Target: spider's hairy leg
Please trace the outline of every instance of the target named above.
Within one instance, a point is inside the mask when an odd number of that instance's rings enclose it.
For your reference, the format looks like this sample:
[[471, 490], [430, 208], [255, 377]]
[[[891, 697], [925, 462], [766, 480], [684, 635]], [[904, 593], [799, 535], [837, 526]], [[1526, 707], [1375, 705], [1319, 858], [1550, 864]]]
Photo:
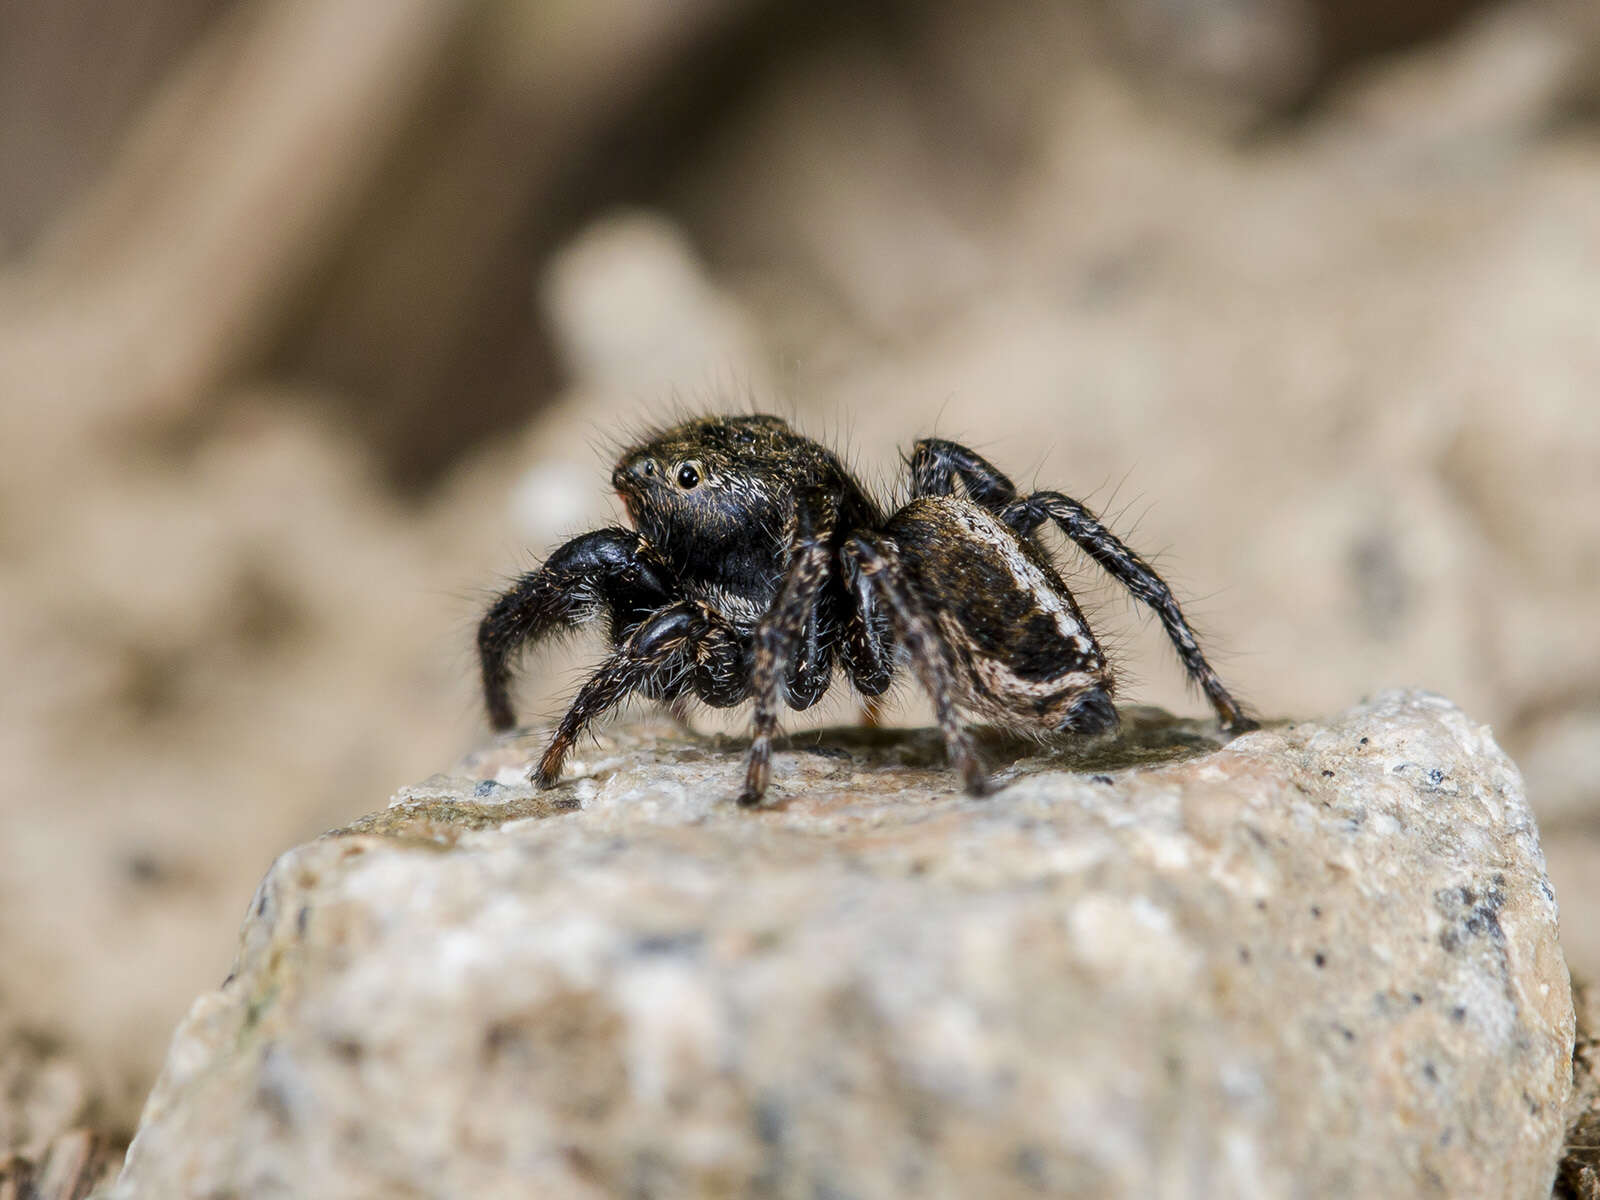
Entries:
[[915, 445], [909, 464], [912, 480], [912, 498], [954, 495], [957, 479], [961, 482], [971, 500], [991, 511], [996, 511], [1015, 500], [1019, 493], [1012, 480], [975, 452], [954, 442], [932, 438], [919, 440]]
[[932, 620], [911, 587], [894, 547], [885, 539], [871, 535], [856, 535], [845, 544], [842, 553], [872, 590], [883, 600], [918, 679], [931, 698], [952, 766], [958, 771], [968, 792], [979, 796], [990, 789], [973, 741], [956, 711], [957, 682]]
[[1144, 560], [1107, 529], [1085, 505], [1058, 492], [1044, 491], [1021, 497], [1011, 480], [977, 453], [955, 443], [936, 439], [918, 441], [912, 457], [913, 487], [935, 489], [931, 494], [949, 494], [958, 478], [973, 501], [992, 512], [1023, 537], [1031, 537], [1048, 519], [1157, 615], [1191, 679], [1201, 688], [1227, 731], [1241, 732], [1258, 727], [1225, 687], [1200, 650], [1198, 639], [1168, 586]]
[[498, 599], [482, 619], [477, 636], [485, 704], [491, 727], [500, 732], [514, 727], [516, 720], [509, 693], [512, 659], [525, 643], [537, 640], [558, 629], [575, 627], [609, 614], [618, 634], [628, 622], [658, 607], [667, 599], [667, 583], [661, 570], [640, 556], [641, 540], [635, 531], [613, 527], [582, 535], [559, 548], [540, 569], [524, 575]]
[[632, 632], [581, 688], [566, 711], [532, 775], [539, 788], [549, 788], [558, 781], [565, 756], [587, 726], [648, 684], [683, 672], [685, 651], [694, 636], [699, 619], [699, 612], [681, 603], [659, 610]]
[[1137, 598], [1155, 612], [1191, 679], [1199, 686], [1218, 715], [1224, 730], [1242, 732], [1258, 727], [1228, 691], [1203, 654], [1197, 638], [1166, 582], [1136, 553], [1110, 532], [1086, 506], [1057, 492], [1041, 491], [1014, 502], [1000, 515], [1010, 525], [1035, 529], [1046, 519], [1052, 520], [1064, 533]]
[[876, 725], [876, 705], [870, 702], [888, 690], [893, 678], [895, 641], [891, 619], [877, 600], [877, 595], [867, 577], [861, 573], [856, 558], [846, 556], [843, 561], [846, 579], [853, 596], [853, 603], [846, 616], [841, 651], [845, 668], [857, 690], [870, 699], [864, 718], [867, 725]]
[[1140, 556], [1112, 534], [1086, 506], [1058, 492], [1040, 491], [1012, 503], [1001, 517], [1011, 524], [1036, 527], [1048, 518], [1105, 570], [1156, 613], [1191, 679], [1200, 687], [1218, 715], [1224, 730], [1242, 732], [1258, 727], [1228, 691], [1203, 654], [1196, 637], [1168, 586]]
[[[831, 543], [838, 512], [836, 499], [822, 491], [809, 491], [797, 497], [789, 540], [788, 565], [777, 595], [755, 631], [750, 692], [753, 699], [752, 734], [744, 787], [738, 798], [740, 805], [759, 805], [770, 779], [771, 743], [777, 729], [780, 686], [792, 707], [804, 709], [824, 693], [831, 670], [831, 642], [822, 640], [817, 611], [824, 587], [831, 576]], [[796, 643], [801, 643], [800, 655], [795, 654]]]

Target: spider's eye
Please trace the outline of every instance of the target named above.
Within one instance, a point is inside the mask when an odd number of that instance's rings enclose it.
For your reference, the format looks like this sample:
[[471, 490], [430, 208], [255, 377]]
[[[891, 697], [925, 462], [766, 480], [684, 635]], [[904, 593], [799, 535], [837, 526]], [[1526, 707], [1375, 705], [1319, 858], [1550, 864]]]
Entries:
[[653, 477], [656, 472], [656, 467], [654, 461], [647, 459], [643, 464], [642, 468], [643, 474], [647, 477]]
[[678, 468], [676, 479], [678, 486], [684, 490], [690, 490], [697, 486], [701, 480], [701, 475], [695, 465], [686, 463]]

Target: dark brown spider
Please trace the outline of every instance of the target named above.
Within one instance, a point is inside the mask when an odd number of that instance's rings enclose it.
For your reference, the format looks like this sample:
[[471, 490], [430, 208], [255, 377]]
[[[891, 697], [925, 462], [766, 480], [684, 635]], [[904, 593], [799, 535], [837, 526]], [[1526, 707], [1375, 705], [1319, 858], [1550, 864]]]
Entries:
[[780, 699], [797, 711], [817, 703], [831, 683], [835, 660], [861, 694], [877, 697], [889, 687], [901, 657], [931, 697], [952, 764], [973, 793], [986, 791], [986, 779], [961, 712], [1028, 733], [1101, 732], [1117, 726], [1113, 678], [1099, 644], [1036, 534], [1050, 520], [1158, 615], [1186, 668], [1231, 732], [1254, 727], [1211, 668], [1166, 584], [1083, 505], [1055, 491], [1021, 495], [1011, 480], [977, 454], [950, 441], [918, 441], [910, 460], [911, 499], [888, 516], [827, 448], [792, 431], [780, 417], [755, 415], [704, 417], [661, 432], [623, 455], [611, 477], [635, 529], [607, 528], [572, 539], [503, 595], [483, 618], [478, 637], [487, 713], [497, 731], [515, 726], [509, 695], [511, 658], [527, 642], [602, 618], [608, 621], [612, 652], [575, 696], [533, 774], [542, 787], [556, 782], [566, 753], [585, 727], [634, 693], [665, 702], [696, 698], [716, 708], [753, 700], [753, 736], [740, 804], [757, 805], [767, 788]]

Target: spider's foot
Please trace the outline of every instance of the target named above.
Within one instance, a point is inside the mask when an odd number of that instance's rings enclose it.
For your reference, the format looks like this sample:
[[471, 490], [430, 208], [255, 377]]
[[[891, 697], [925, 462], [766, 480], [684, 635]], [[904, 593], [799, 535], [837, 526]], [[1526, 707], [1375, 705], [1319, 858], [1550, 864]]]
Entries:
[[1231, 719], [1223, 720], [1220, 725], [1222, 732], [1236, 736], [1256, 730], [1260, 728], [1260, 722], [1250, 717], [1241, 714]]
[[553, 787], [559, 782], [566, 748], [553, 746], [544, 755], [537, 766], [530, 772], [530, 780], [542, 791]]
[[770, 780], [770, 742], [759, 735], [752, 744], [743, 788], [736, 799], [740, 807], [755, 807], [761, 804]]
[[998, 789], [988, 775], [981, 767], [974, 763], [962, 768], [963, 788], [967, 795], [979, 798], [989, 796]]

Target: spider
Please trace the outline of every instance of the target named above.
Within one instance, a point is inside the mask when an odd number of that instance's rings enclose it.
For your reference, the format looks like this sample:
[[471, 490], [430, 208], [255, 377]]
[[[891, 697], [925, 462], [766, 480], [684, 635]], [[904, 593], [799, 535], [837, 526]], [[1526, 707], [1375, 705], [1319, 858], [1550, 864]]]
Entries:
[[695, 698], [717, 708], [753, 701], [753, 732], [740, 804], [759, 805], [767, 788], [780, 702], [802, 711], [823, 698], [837, 666], [867, 698], [885, 693], [903, 659], [930, 697], [952, 765], [970, 793], [982, 794], [989, 786], [963, 714], [1032, 735], [1105, 732], [1119, 724], [1107, 659], [1037, 535], [1050, 521], [1157, 614], [1191, 679], [1202, 689], [1228, 732], [1255, 727], [1212, 669], [1167, 585], [1082, 504], [1056, 491], [1022, 494], [1008, 477], [973, 451], [944, 439], [919, 440], [909, 460], [910, 499], [888, 514], [828, 449], [771, 415], [701, 417], [657, 433], [623, 454], [611, 476], [634, 528], [608, 527], [570, 540], [498, 599], [483, 618], [477, 635], [488, 718], [498, 732], [517, 724], [509, 693], [512, 658], [526, 643], [603, 618], [609, 626], [610, 654], [576, 694], [531, 775], [542, 788], [557, 782], [565, 756], [586, 726], [634, 694], [677, 704]]

